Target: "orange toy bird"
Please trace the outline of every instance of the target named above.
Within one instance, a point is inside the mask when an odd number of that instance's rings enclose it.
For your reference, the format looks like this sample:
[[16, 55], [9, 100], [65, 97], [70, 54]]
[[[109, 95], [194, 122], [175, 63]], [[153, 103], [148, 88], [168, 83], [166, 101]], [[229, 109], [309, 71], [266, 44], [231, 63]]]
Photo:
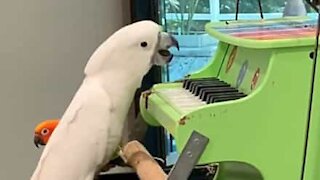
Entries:
[[[61, 119], [49, 119], [41, 122], [35, 127], [34, 134], [34, 143], [37, 148], [39, 148], [39, 145], [44, 146], [48, 143], [49, 140], [51, 135], [57, 126], [60, 120]], [[146, 125], [143, 120], [138, 118], [139, 121], [135, 124], [134, 125], [139, 128], [137, 128], [129, 134], [132, 135], [126, 140], [137, 139], [142, 140], [146, 128], [143, 126]], [[115, 157], [117, 158], [113, 159], [106, 165], [101, 169], [101, 173], [107, 171], [111, 168], [115, 167], [116, 165], [121, 166], [126, 166], [121, 157]], [[164, 162], [163, 160], [159, 158], [155, 158], [156, 161], [162, 166], [164, 166]]]
[[43, 145], [42, 146], [46, 145], [49, 140], [50, 137], [52, 133], [58, 124], [59, 123], [59, 119], [49, 119], [51, 120], [47, 120], [43, 121], [37, 125], [34, 131], [34, 143], [37, 148], [39, 148], [39, 145]]
[[[60, 120], [61, 119], [47, 119], [49, 120], [45, 120], [36, 125], [34, 132], [34, 143], [37, 148], [39, 148], [39, 145], [44, 146], [48, 143], [49, 140], [51, 135], [57, 126]], [[101, 169], [102, 173], [104, 171], [108, 171], [109, 169], [114, 167], [117, 165], [122, 166], [126, 166], [126, 165], [121, 158], [122, 157], [118, 157], [114, 159], [113, 159], [106, 165]]]

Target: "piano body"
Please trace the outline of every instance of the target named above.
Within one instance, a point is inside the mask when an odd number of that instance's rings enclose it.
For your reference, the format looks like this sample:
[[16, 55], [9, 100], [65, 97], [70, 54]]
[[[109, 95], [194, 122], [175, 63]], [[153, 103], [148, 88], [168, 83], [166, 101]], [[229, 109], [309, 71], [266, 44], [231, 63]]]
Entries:
[[[280, 19], [249, 21], [238, 21], [207, 23], [206, 30], [209, 34], [219, 40], [218, 48], [211, 62], [201, 70], [188, 76], [183, 82], [163, 83], [154, 85], [149, 95], [143, 94], [140, 99], [140, 109], [145, 121], [154, 126], [162, 126], [172, 134], [176, 141], [178, 152], [182, 150], [193, 129], [209, 138], [209, 143], [197, 164], [218, 163], [218, 172], [215, 179], [258, 179], [259, 173], [267, 180], [320, 180], [320, 84], [319, 63], [317, 63], [314, 88], [311, 81], [312, 75], [315, 36], [316, 20], [301, 18], [282, 18]], [[311, 87], [313, 90], [313, 98], [309, 115]]]

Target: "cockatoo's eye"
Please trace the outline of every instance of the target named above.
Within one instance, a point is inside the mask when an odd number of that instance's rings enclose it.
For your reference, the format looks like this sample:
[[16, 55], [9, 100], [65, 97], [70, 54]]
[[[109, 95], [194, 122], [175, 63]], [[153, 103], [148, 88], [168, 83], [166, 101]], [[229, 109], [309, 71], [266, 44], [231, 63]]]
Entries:
[[148, 43], [144, 41], [140, 43], [140, 46], [143, 47], [147, 47], [148, 45]]
[[49, 131], [47, 128], [43, 128], [41, 131], [41, 135], [45, 136], [46, 135], [50, 132]]

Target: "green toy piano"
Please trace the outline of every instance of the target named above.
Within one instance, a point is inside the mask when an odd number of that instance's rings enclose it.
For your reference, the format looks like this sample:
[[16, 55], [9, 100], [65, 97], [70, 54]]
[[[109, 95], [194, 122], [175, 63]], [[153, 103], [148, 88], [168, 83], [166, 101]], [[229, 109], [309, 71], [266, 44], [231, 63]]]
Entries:
[[217, 164], [217, 172], [214, 179], [258, 179], [257, 172], [266, 180], [320, 180], [320, 84], [319, 63], [316, 67], [314, 82], [312, 81], [315, 38], [316, 20], [300, 18], [281, 18], [281, 19], [208, 23], [205, 29], [210, 35], [219, 40], [217, 51], [209, 64], [201, 70], [190, 75], [185, 79], [179, 82], [158, 84], [153, 86], [150, 93], [141, 96], [140, 101], [141, 114], [150, 125], [157, 126], [163, 126], [175, 139], [178, 151], [181, 152], [192, 132], [197, 131], [209, 138], [209, 142], [197, 164]]

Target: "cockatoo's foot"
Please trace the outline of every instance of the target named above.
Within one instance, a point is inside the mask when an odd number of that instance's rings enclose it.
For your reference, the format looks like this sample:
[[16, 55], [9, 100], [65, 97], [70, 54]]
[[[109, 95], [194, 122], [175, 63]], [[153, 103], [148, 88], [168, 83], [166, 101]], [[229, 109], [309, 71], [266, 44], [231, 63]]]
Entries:
[[117, 165], [115, 164], [114, 164], [110, 162], [109, 163], [103, 166], [100, 171], [102, 172], [106, 172], [115, 167]]
[[108, 164], [112, 164], [112, 165], [124, 167], [128, 166], [124, 160], [123, 160], [120, 156], [110, 161]]
[[[125, 158], [120, 156], [115, 159], [109, 162], [109, 164], [111, 163], [116, 166], [125, 167], [129, 167], [129, 166], [126, 161], [122, 158]], [[154, 160], [158, 163], [160, 167], [165, 167], [166, 165], [165, 166], [165, 161], [162, 159], [157, 157], [153, 157]]]
[[124, 157], [123, 157], [121, 148], [119, 147], [117, 154], [118, 156], [110, 161], [109, 162], [109, 163], [102, 167], [101, 172], [105, 172], [108, 171], [116, 166], [125, 167], [127, 167], [128, 166], [124, 160]]

